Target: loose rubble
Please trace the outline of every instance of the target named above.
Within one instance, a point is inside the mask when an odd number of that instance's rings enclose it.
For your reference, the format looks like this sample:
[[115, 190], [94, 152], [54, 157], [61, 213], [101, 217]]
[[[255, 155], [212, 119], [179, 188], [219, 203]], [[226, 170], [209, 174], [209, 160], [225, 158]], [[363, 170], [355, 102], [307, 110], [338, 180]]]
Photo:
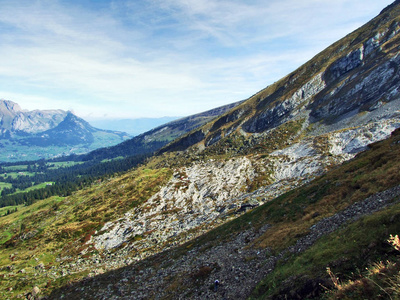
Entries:
[[[151, 265], [145, 260], [118, 270], [104, 274], [95, 278], [89, 278], [77, 284], [51, 294], [51, 299], [67, 299], [69, 294], [73, 294], [76, 299], [87, 299], [87, 297], [99, 299], [147, 299], [152, 298], [161, 299], [170, 297], [174, 299], [246, 299], [260, 280], [273, 270], [278, 260], [283, 258], [288, 253], [297, 253], [305, 251], [319, 238], [332, 232], [345, 223], [353, 222], [361, 217], [375, 212], [400, 201], [400, 185], [383, 192], [375, 194], [364, 200], [354, 204], [342, 211], [320, 221], [311, 227], [308, 235], [299, 239], [295, 245], [291, 246], [275, 255], [271, 255], [268, 248], [263, 250], [246, 247], [271, 227], [267, 224], [258, 230], [254, 229], [243, 231], [230, 241], [208, 248], [206, 244], [201, 247], [191, 249], [177, 259], [173, 257], [173, 251], [169, 254], [161, 254], [157, 268]], [[173, 283], [182, 288], [172, 291], [165, 288]], [[215, 280], [219, 281], [217, 290], [215, 290]], [[102, 285], [105, 281], [109, 285]]]

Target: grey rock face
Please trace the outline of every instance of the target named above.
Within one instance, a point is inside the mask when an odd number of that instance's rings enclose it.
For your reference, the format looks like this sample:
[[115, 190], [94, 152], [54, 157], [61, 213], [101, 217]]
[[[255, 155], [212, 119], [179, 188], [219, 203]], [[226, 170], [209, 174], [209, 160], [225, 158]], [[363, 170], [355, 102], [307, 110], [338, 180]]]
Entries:
[[193, 164], [189, 167], [178, 169], [168, 183], [164, 186], [142, 206], [128, 213], [122, 218], [114, 222], [109, 222], [100, 230], [103, 234], [95, 236], [89, 243], [94, 242], [97, 248], [106, 250], [117, 247], [123, 243], [130, 241], [136, 236], [146, 236], [146, 240], [134, 242], [136, 249], [146, 248], [157, 243], [163, 243], [172, 237], [176, 237], [193, 229], [197, 230], [196, 235], [201, 233], [205, 224], [217, 221], [228, 206], [239, 207], [243, 200], [238, 198], [247, 186], [247, 182], [253, 180], [256, 175], [252, 162], [246, 157], [225, 162], [211, 161]]
[[293, 118], [303, 110], [306, 104], [319, 92], [325, 88], [325, 83], [322, 79], [322, 74], [318, 74], [293, 93], [290, 97], [278, 103], [271, 107], [270, 105], [256, 117], [252, 118], [243, 125], [243, 129], [247, 132], [252, 133], [261, 132], [276, 127]]
[[363, 56], [363, 47], [360, 48], [355, 50], [351, 52], [345, 56], [339, 59], [330, 66], [326, 72], [326, 76], [327, 82], [331, 82], [339, 78], [348, 72], [358, 67], [362, 64]]
[[0, 125], [1, 129], [6, 130], [13, 132], [36, 133], [48, 130], [55, 127], [64, 120], [67, 115], [67, 111], [57, 110], [45, 110], [23, 111], [17, 103], [7, 100], [0, 100], [0, 118], [1, 120]]
[[400, 57], [398, 51], [393, 50], [389, 51], [382, 48], [384, 44], [389, 42], [398, 35], [400, 29], [398, 24], [394, 24], [391, 29], [377, 34], [373, 37], [369, 39], [360, 47], [332, 63], [324, 73], [323, 77], [325, 82], [327, 82], [327, 88], [317, 95], [309, 107], [312, 121], [322, 121], [330, 123], [334, 123], [344, 114], [357, 110], [357, 112], [369, 111], [375, 109], [378, 103], [386, 103], [399, 98], [400, 94], [399, 86], [400, 78], [399, 66], [400, 64]]
[[60, 110], [51, 110], [39, 111], [35, 111], [25, 112], [19, 112], [14, 118], [11, 125], [12, 126], [11, 130], [16, 131], [22, 131], [28, 133], [35, 133], [45, 131], [51, 129], [55, 127], [63, 121], [67, 115], [67, 112]]
[[[332, 124], [340, 121], [343, 115], [352, 112], [358, 113], [371, 111], [382, 105], [400, 98], [400, 90], [399, 86], [400, 78], [400, 56], [398, 50], [388, 48], [391, 42], [396, 40], [400, 31], [400, 25], [395, 22], [386, 29], [379, 32], [361, 44], [358, 48], [354, 49], [332, 62], [306, 82], [299, 87], [299, 75], [295, 74], [289, 77], [283, 86], [259, 101], [256, 113], [248, 118], [242, 125], [242, 129], [248, 133], [262, 133], [300, 116], [306, 117], [310, 123], [322, 122]], [[223, 121], [230, 122], [235, 119], [233, 114], [226, 116], [215, 123], [212, 130], [217, 131], [219, 125], [224, 125]], [[212, 145], [216, 137], [214, 133], [214, 138], [209, 139]]]

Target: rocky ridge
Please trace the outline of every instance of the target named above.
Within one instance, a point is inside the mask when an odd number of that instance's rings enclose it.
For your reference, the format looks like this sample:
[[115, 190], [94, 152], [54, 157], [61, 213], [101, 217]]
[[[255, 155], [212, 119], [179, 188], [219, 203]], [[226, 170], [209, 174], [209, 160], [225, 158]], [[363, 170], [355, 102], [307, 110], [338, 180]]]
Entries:
[[45, 131], [55, 127], [64, 120], [67, 115], [67, 112], [62, 110], [38, 110], [28, 111], [22, 110], [18, 104], [9, 100], [0, 100], [0, 118], [1, 130], [6, 131], [15, 132], [36, 133]]
[[278, 127], [288, 122], [301, 120], [308, 129], [308, 135], [317, 135], [351, 127], [362, 126], [374, 121], [374, 116], [379, 116], [387, 105], [393, 104], [397, 111], [399, 106], [398, 101], [400, 93], [398, 82], [400, 78], [399, 68], [400, 58], [398, 49], [400, 22], [397, 14], [398, 5], [391, 10], [387, 10], [367, 24], [320, 53], [307, 63], [276, 83], [255, 94], [246, 101], [206, 126], [192, 132], [183, 138], [175, 141], [162, 150], [162, 152], [188, 149], [193, 146], [197, 146], [200, 152], [205, 148], [219, 144], [235, 136], [242, 136], [247, 139], [251, 137], [265, 136]]

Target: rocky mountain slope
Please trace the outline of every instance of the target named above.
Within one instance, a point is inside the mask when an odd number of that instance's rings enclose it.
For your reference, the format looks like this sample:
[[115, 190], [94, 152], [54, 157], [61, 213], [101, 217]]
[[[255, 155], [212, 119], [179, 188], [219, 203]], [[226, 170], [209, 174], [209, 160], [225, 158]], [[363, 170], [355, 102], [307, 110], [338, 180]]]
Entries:
[[126, 134], [121, 132], [96, 129], [82, 119], [77, 117], [73, 113], [60, 110], [42, 110], [26, 111], [21, 109], [18, 104], [8, 100], [0, 100], [0, 146], [2, 149], [0, 157], [0, 161], [10, 161], [33, 160], [56, 157], [62, 155], [85, 153], [98, 148], [117, 144], [130, 137]]
[[39, 133], [55, 127], [67, 116], [67, 112], [60, 110], [45, 110], [23, 111], [17, 103], [7, 100], [0, 100], [0, 116], [1, 132], [3, 138], [17, 132], [30, 133]]
[[301, 127], [290, 133], [294, 139], [301, 134], [312, 136], [348, 128], [363, 126], [373, 122], [398, 118], [399, 96], [399, 36], [400, 26], [399, 21], [393, 10], [396, 10], [396, 6], [391, 10], [387, 10], [359, 29], [317, 55], [311, 60], [278, 82], [259, 92], [242, 104], [206, 126], [198, 129], [182, 139], [178, 139], [162, 151], [181, 150], [197, 144], [198, 148], [209, 147], [217, 143], [219, 148], [233, 139], [244, 138], [251, 141], [252, 145], [263, 144], [267, 136], [272, 135], [272, 131], [280, 126], [293, 122], [301, 123]]
[[[332, 167], [351, 159], [370, 144], [388, 137], [395, 129], [400, 127], [399, 50], [399, 9], [397, 3], [391, 10], [387, 10], [363, 27], [327, 49], [303, 66], [274, 85], [267, 88], [215, 120], [164, 147], [159, 153], [174, 153], [172, 157], [159, 159], [154, 166], [161, 167], [177, 166], [173, 178], [144, 204], [115, 221], [106, 224], [92, 240], [96, 249], [114, 249], [124, 244], [136, 249], [160, 249], [159, 243], [174, 240], [173, 244], [186, 241], [198, 234], [226, 221], [234, 212], [261, 205], [289, 190], [305, 183], [322, 174]], [[147, 240], [134, 241], [134, 237], [149, 232]], [[179, 166], [175, 161], [183, 162], [184, 166]]]
[[[325, 268], [331, 265], [338, 272], [355, 272], [355, 263], [365, 269], [366, 263], [388, 255], [383, 245], [389, 234], [398, 232], [399, 141], [400, 112], [399, 68], [400, 34], [400, 0], [395, 2], [364, 26], [334, 44], [292, 73], [243, 102], [215, 115], [186, 134], [169, 132], [170, 140], [161, 139], [165, 146], [143, 165], [125, 174], [101, 181], [66, 198], [50, 198], [13, 214], [0, 223], [2, 247], [0, 253], [1, 273], [6, 283], [6, 291], [2, 291], [4, 297], [19, 296], [36, 286], [52, 299], [63, 298], [87, 299], [102, 298], [146, 299], [150, 298], [241, 299], [248, 297], [305, 298], [320, 297], [320, 283], [329, 286]], [[166, 126], [140, 138], [151, 140], [159, 134], [163, 135], [173, 126]], [[214, 279], [222, 280], [220, 290], [213, 292]], [[331, 233], [332, 229], [341, 227], [340, 231]], [[185, 127], [185, 122], [178, 124], [177, 128]], [[326, 234], [332, 234], [326, 239], [320, 238]]]

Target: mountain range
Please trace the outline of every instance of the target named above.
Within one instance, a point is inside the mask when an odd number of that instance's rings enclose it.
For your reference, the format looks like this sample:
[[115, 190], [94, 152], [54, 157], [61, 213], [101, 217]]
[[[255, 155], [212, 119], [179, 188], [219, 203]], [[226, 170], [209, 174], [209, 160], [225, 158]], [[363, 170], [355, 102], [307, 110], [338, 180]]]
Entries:
[[[43, 110], [25, 111], [21, 109], [17, 103], [7, 100], [0, 100], [0, 147], [2, 151], [0, 155], [1, 162], [31, 161], [41, 159], [49, 159], [63, 156], [76, 155], [82, 155], [84, 160], [94, 159], [111, 159], [120, 156], [124, 157], [152, 152], [164, 146], [176, 138], [206, 123], [241, 103], [241, 101], [194, 115], [167, 122], [133, 138], [124, 132], [100, 129], [94, 127], [84, 120], [78, 117], [69, 111], [57, 110]], [[127, 124], [132, 124], [130, 120]]]
[[81, 159], [86, 160], [91, 160], [114, 159], [118, 157], [126, 157], [144, 154], [150, 154], [159, 150], [163, 147], [177, 139], [208, 123], [223, 114], [242, 103], [244, 101], [239, 101], [234, 103], [212, 109], [208, 111], [182, 118], [157, 127], [151, 130], [141, 134], [120, 144], [104, 148], [100, 148], [89, 153], [81, 156]]
[[205, 113], [173, 121], [115, 146], [102, 148], [80, 156], [83, 161], [100, 161], [146, 154], [148, 159], [128, 171], [97, 179], [69, 196], [62, 195], [46, 198], [0, 218], [0, 279], [4, 287], [0, 292], [3, 298], [34, 297], [40, 295], [49, 299], [319, 299], [395, 299], [400, 293], [397, 235], [400, 230], [400, 70], [400, 1], [396, 0], [368, 23], [336, 42], [291, 73], [245, 100]]
[[17, 103], [7, 100], [0, 100], [0, 146], [2, 149], [0, 157], [0, 161], [16, 161], [46, 159], [62, 155], [77, 154], [85, 153], [98, 148], [117, 144], [129, 138], [128, 134], [122, 132], [107, 130], [103, 130], [95, 128], [85, 121], [68, 111], [58, 110], [40, 110], [28, 111], [22, 110]]

